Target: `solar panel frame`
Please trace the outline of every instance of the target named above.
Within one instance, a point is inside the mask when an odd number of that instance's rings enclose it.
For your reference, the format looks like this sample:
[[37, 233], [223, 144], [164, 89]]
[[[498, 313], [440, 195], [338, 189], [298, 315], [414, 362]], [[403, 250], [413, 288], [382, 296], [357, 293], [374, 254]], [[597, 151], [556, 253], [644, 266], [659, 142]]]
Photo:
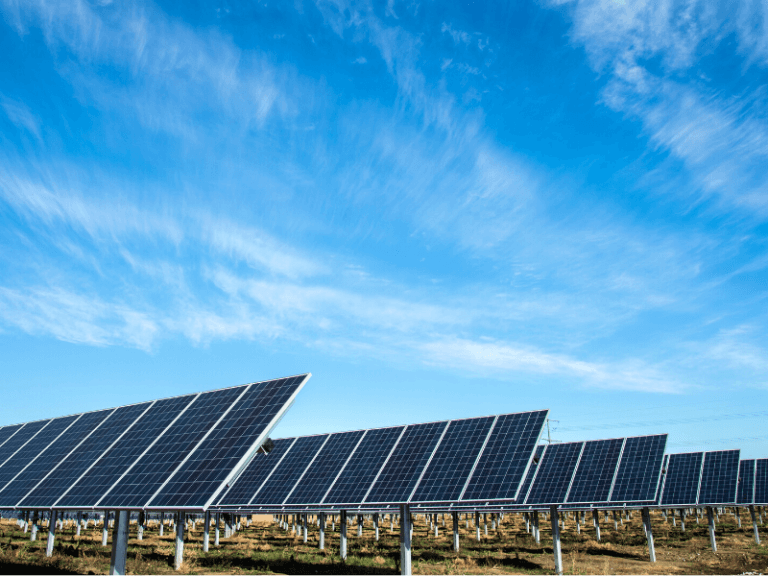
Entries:
[[699, 505], [718, 505], [735, 504], [737, 499], [738, 481], [738, 473], [740, 450], [706, 451], [702, 469], [702, 476], [697, 503]]
[[[593, 504], [603, 502], [607, 502], [618, 471], [618, 465], [626, 439], [626, 438], [605, 439], [585, 441], [583, 451], [573, 476], [571, 486], [566, 497], [565, 503], [572, 504]], [[594, 496], [588, 499], [587, 495]], [[604, 492], [604, 497], [599, 496]], [[594, 480], [596, 473], [598, 478]]]
[[755, 497], [756, 459], [746, 459], [739, 462], [739, 486], [737, 496], [737, 504], [743, 504], [750, 505], [754, 503]]
[[768, 459], [756, 459], [755, 482], [755, 489], [754, 504], [757, 505], [764, 506], [768, 505]]
[[[668, 435], [664, 434], [627, 437], [619, 460], [617, 473], [609, 497], [609, 503], [654, 502], [658, 494], [662, 468], [664, 452]], [[624, 462], [630, 458], [635, 447], [634, 443], [645, 443], [646, 446], [637, 446], [637, 450], [643, 450], [648, 452], [645, 462], [638, 458], [629, 463], [629, 472], [624, 466]], [[632, 475], [632, 471], [644, 465], [644, 473], [642, 479]], [[633, 485], [623, 485], [624, 479], [623, 475], [627, 477], [627, 483], [631, 480]], [[645, 481], [645, 491], [641, 490]], [[651, 486], [653, 487], [653, 494], [650, 494]]]
[[578, 462], [584, 450], [585, 442], [571, 442], [567, 443], [550, 444], [547, 446], [539, 463], [524, 503], [526, 505], [548, 505], [564, 503], [577, 468]]
[[659, 501], [661, 506], [697, 506], [700, 488], [702, 471], [705, 458], [705, 452], [691, 452], [687, 453], [676, 453], [668, 455], [668, 461], [663, 488]]

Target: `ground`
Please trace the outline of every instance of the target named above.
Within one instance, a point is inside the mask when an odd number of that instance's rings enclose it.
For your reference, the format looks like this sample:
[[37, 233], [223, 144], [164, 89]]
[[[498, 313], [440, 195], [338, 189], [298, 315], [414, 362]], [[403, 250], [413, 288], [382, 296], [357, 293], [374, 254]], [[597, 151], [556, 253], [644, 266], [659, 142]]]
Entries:
[[[685, 533], [654, 511], [652, 520], [658, 562], [650, 564], [639, 512], [615, 531], [612, 521], [604, 522], [601, 514], [602, 542], [596, 542], [590, 518], [577, 535], [574, 519], [567, 519], [562, 533], [563, 561], [565, 574], [717, 574], [768, 573], [768, 547], [755, 545], [748, 518], [740, 529], [731, 513], [721, 515], [717, 527], [718, 552], [712, 552], [705, 523], [696, 524], [695, 518], [688, 518]], [[350, 515], [348, 560], [342, 563], [338, 555], [339, 535], [328, 527], [325, 552], [317, 549], [317, 526], [310, 525], [308, 544], [263, 517], [231, 539], [221, 539], [221, 546], [202, 553], [202, 534], [199, 529], [190, 533], [185, 548], [185, 562], [180, 573], [195, 574], [247, 574], [270, 573], [303, 574], [399, 574], [399, 551], [398, 528], [390, 532], [389, 519], [382, 521], [381, 538], [376, 543], [370, 521], [366, 524], [363, 537], [357, 538], [356, 519]], [[552, 574], [554, 570], [550, 524], [542, 519], [541, 544], [536, 544], [519, 515], [506, 515], [499, 528], [494, 531], [488, 521], [489, 533], [477, 542], [471, 521], [469, 530], [461, 520], [461, 552], [455, 553], [451, 548], [450, 518], [446, 516], [446, 528], [439, 521], [439, 535], [436, 539], [420, 516], [415, 519], [413, 541], [413, 572], [417, 574]], [[46, 530], [34, 543], [10, 519], [0, 523], [0, 573], [31, 574], [53, 573], [104, 574], [109, 569], [110, 547], [101, 547], [101, 530], [90, 528], [77, 537], [72, 526], [57, 532], [55, 552], [52, 558], [45, 558]], [[135, 525], [131, 527], [126, 571], [143, 574], [173, 574], [173, 538], [169, 530], [161, 539], [155, 525], [151, 525], [142, 541], [137, 540]], [[768, 539], [768, 531], [761, 526], [761, 539]]]

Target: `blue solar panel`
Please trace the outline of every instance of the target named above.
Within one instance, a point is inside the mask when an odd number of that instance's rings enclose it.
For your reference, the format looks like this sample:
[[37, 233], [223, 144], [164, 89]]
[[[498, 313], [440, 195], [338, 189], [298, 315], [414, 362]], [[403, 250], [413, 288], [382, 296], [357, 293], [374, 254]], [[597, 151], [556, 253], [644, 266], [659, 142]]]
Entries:
[[276, 506], [282, 504], [306, 469], [320, 448], [326, 441], [329, 435], [318, 435], [298, 438], [296, 442], [267, 480], [255, 495], [251, 502], [256, 505], [271, 505]]
[[6, 462], [21, 448], [32, 438], [44, 428], [51, 420], [43, 420], [24, 424], [21, 428], [0, 447], [0, 470], [1, 472]]
[[[37, 434], [32, 437], [10, 457], [5, 461], [0, 469], [0, 489], [6, 487], [16, 475], [32, 462], [34, 458], [72, 424], [77, 420], [78, 416], [70, 416], [51, 420], [45, 427], [41, 428]], [[7, 500], [0, 492], [0, 502]], [[5, 503], [0, 505], [14, 505], [15, 501], [9, 504]]]
[[[110, 411], [99, 411], [84, 414], [56, 440], [37, 454], [33, 461], [20, 473], [0, 491], [0, 506], [14, 506], [29, 492], [31, 487], [36, 486], [51, 470], [55, 466], [70, 453], [72, 449], [109, 416]], [[53, 429], [50, 425], [46, 430]], [[42, 436], [38, 435], [35, 440]], [[31, 442], [27, 446], [31, 446]]]
[[131, 469], [98, 501], [98, 506], [107, 508], [129, 506], [138, 503], [146, 504], [152, 496], [179, 464], [195, 447], [204, 435], [244, 391], [243, 387], [238, 387], [205, 393], [196, 398], [172, 425], [161, 435], [156, 436], [157, 442], [142, 456], [133, 462]]
[[259, 438], [263, 441], [310, 376], [304, 375], [252, 384], [227, 415], [199, 445], [190, 456], [176, 471], [161, 491], [150, 502], [151, 507], [203, 507], [217, 496], [217, 491], [224, 488], [224, 483], [244, 462], [255, 449]]
[[461, 500], [465, 501], [478, 500], [514, 500], [524, 477], [527, 467], [541, 435], [548, 411], [539, 411], [499, 416]]
[[292, 438], [275, 440], [272, 450], [267, 454], [259, 450], [248, 465], [237, 479], [230, 483], [229, 487], [218, 500], [216, 506], [240, 506], [247, 505], [265, 480], [279, 463], [281, 459], [290, 449], [296, 439]]
[[698, 505], [706, 505], [731, 504], [736, 503], [736, 496], [738, 484], [739, 450], [706, 452], [702, 472], [702, 479], [699, 494]]
[[426, 465], [447, 425], [447, 421], [414, 425], [407, 427], [400, 441], [374, 483], [368, 495], [365, 499], [366, 503], [406, 502], [415, 487], [418, 480], [418, 474]]
[[567, 503], [594, 503], [607, 502], [612, 484], [616, 473], [618, 462], [624, 442], [624, 438], [612, 439], [586, 442], [567, 499]]
[[22, 428], [23, 424], [18, 424], [16, 425], [11, 425], [0, 428], [0, 449], [2, 449], [3, 445], [19, 430]]
[[104, 452], [110, 444], [116, 440], [152, 403], [147, 403], [140, 404], [119, 408], [109, 411], [109, 415], [102, 425], [48, 473], [42, 483], [35, 487], [31, 487], [30, 493], [19, 502], [19, 506], [51, 508], [65, 491], [77, 481]]
[[286, 504], [316, 504], [320, 502], [327, 491], [365, 432], [360, 431], [332, 434], [315, 459], [286, 501]]
[[65, 493], [56, 505], [60, 507], [90, 507], [95, 505], [106, 491], [149, 445], [158, 433], [166, 428], [172, 421], [193, 399], [194, 395], [156, 401], [149, 410], [140, 417], [130, 429], [98, 460], [93, 468]]
[[755, 499], [754, 504], [763, 506], [768, 505], [768, 459], [758, 459], [756, 462], [755, 489]]
[[403, 426], [369, 430], [358, 447], [347, 462], [346, 466], [322, 502], [329, 504], [339, 504], [360, 503], [377, 474], [380, 470], [404, 430]]
[[618, 470], [610, 498], [611, 502], [618, 503], [641, 502], [651, 502], [655, 501], [660, 478], [667, 435], [661, 435], [627, 438], [622, 453]]
[[755, 477], [755, 459], [750, 459], [748, 460], [741, 460], [739, 467], [739, 486], [738, 490], [737, 503], [742, 504], [752, 504], [754, 501]]
[[532, 461], [525, 478], [521, 485], [517, 501], [522, 504], [527, 497], [530, 487], [538, 469], [538, 465], [541, 460], [545, 449], [545, 445], [538, 445], [536, 448]]
[[491, 417], [451, 421], [449, 427], [410, 501], [414, 502], [454, 501], [459, 498], [488, 435], [495, 418]]
[[704, 454], [700, 452], [691, 453], [671, 454], [667, 465], [663, 491], [660, 504], [670, 506], [677, 505], [696, 506], [700, 482], [702, 465]]
[[558, 504], [564, 502], [578, 462], [584, 446], [583, 441], [574, 443], [552, 444], [548, 445], [540, 462], [530, 490], [524, 504]]

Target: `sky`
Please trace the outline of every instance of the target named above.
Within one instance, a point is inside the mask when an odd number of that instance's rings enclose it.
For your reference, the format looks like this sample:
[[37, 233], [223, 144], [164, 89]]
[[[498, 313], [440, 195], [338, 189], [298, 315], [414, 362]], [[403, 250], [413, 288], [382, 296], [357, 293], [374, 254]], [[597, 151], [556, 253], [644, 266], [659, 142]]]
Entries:
[[667, 432], [669, 452], [741, 448], [743, 457], [768, 457], [768, 37], [768, 6], [762, 2], [577, 0], [528, 2], [326, 1], [315, 2], [0, 0], [0, 279], [0, 425], [309, 372], [314, 374], [274, 434], [286, 436], [550, 408], [550, 438], [565, 441]]

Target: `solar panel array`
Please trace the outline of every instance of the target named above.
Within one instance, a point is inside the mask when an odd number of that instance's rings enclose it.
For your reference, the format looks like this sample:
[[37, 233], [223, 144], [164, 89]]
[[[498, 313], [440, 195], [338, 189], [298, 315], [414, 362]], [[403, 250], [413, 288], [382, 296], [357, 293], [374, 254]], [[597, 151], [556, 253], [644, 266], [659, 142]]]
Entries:
[[738, 496], [737, 503], [747, 505], [768, 505], [768, 459], [750, 459], [748, 460], [741, 460], [739, 466], [739, 481]]
[[539, 464], [531, 467], [524, 482], [519, 502], [522, 507], [532, 508], [553, 505], [575, 506], [601, 504], [608, 506], [654, 501], [657, 494], [664, 456], [667, 434], [659, 435], [552, 444], [539, 447], [536, 454]]
[[291, 403], [310, 375], [298, 376], [148, 402], [0, 428], [0, 507], [77, 509], [92, 508], [205, 508], [222, 490], [230, 478], [243, 467]]
[[737, 491], [740, 487], [739, 479], [740, 475], [739, 450], [670, 454], [659, 502], [660, 506], [692, 506], [737, 504]]
[[220, 507], [263, 508], [315, 506], [384, 505], [396, 503], [510, 501], [517, 497], [518, 488], [531, 461], [546, 420], [547, 410], [531, 412], [420, 424], [277, 440], [271, 454], [257, 456], [215, 504]]

